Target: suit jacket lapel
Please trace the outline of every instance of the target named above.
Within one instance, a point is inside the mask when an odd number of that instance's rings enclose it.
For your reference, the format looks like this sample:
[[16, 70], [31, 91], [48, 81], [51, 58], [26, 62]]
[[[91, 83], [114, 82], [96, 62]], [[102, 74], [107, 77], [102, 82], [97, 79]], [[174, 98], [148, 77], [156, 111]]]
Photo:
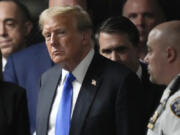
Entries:
[[[48, 83], [43, 85], [45, 85], [45, 89], [44, 87], [40, 88], [44, 90], [41, 90], [41, 95], [40, 100], [42, 106], [44, 103], [43, 109], [41, 105], [42, 110], [41, 108], [41, 113], [44, 113], [44, 116], [47, 116], [44, 122], [42, 123], [45, 123], [45, 126], [48, 126], [49, 121], [49, 117], [51, 109], [54, 99], [54, 98], [58, 84], [59, 84], [59, 80], [61, 77], [61, 71], [63, 70], [61, 70], [59, 65], [58, 65], [54, 67], [51, 73], [48, 77]], [[47, 131], [48, 127], [45, 127], [46, 131], [44, 132], [47, 133]]]
[[53, 69], [52, 75], [49, 79], [49, 82], [47, 86], [46, 93], [48, 95], [44, 96], [47, 98], [46, 101], [48, 100], [51, 101], [47, 103], [52, 103], [50, 105], [50, 107], [53, 102], [57, 87], [59, 83], [59, 81], [61, 77], [61, 70], [59, 66], [60, 65], [56, 66], [57, 68], [56, 67], [54, 71]]
[[70, 135], [80, 135], [82, 128], [84, 124], [84, 122], [87, 116], [91, 106], [93, 102], [99, 86], [100, 86], [102, 78], [101, 80], [100, 74], [102, 71], [102, 69], [98, 66], [101, 65], [102, 59], [99, 58], [102, 56], [97, 56], [95, 53], [95, 55], [92, 62], [91, 61], [90, 67], [89, 67], [82, 85], [80, 91], [75, 107], [73, 114], [73, 116], [71, 122]]

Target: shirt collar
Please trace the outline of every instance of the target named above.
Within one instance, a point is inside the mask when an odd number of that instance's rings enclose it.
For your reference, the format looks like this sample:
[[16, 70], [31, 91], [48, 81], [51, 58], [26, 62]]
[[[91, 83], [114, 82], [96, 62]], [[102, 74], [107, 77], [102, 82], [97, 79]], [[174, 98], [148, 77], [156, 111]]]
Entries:
[[86, 56], [80, 63], [73, 71], [72, 73], [75, 77], [77, 81], [78, 80], [81, 84], [83, 82], [85, 75], [92, 60], [95, 52], [94, 51], [93, 47]]
[[142, 79], [142, 68], [140, 64], [136, 73], [137, 76], [141, 79]]
[[2, 59], [2, 71], [6, 70], [5, 69], [5, 67], [7, 63], [7, 58], [6, 60], [3, 56]]
[[[95, 51], [94, 53], [94, 49], [91, 49], [86, 56], [80, 63], [73, 71], [72, 73], [78, 82], [79, 81], [81, 83], [83, 82], [84, 78], [84, 77], [91, 62], [93, 58]], [[70, 72], [64, 69], [62, 69], [61, 84], [64, 84], [65, 79], [66, 75]]]
[[60, 86], [61, 85], [63, 85], [64, 84], [66, 75], [70, 72], [66, 71], [68, 70], [62, 69], [62, 73]]

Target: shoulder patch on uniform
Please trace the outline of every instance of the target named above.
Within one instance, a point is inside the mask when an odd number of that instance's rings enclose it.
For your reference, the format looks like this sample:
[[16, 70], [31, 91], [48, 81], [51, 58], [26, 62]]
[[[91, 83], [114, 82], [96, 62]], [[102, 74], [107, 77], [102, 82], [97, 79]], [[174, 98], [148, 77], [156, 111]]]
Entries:
[[177, 117], [180, 118], [180, 97], [178, 97], [174, 99], [170, 105], [171, 112]]

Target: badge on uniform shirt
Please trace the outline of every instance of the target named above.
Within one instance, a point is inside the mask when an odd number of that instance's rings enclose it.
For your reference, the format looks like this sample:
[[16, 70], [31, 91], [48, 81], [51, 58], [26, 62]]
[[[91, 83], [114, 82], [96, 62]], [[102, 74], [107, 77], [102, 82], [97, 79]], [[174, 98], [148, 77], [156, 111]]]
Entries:
[[170, 109], [173, 114], [177, 117], [180, 118], [180, 97], [176, 97], [178, 98], [174, 99], [170, 105]]

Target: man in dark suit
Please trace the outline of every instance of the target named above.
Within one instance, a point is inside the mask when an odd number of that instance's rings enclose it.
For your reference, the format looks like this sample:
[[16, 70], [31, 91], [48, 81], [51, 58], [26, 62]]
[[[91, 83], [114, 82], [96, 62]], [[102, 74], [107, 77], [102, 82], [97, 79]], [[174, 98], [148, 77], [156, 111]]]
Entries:
[[3, 74], [3, 79], [6, 81], [12, 82], [17, 84], [22, 87], [26, 89], [27, 94], [28, 106], [30, 121], [31, 127], [31, 131], [32, 133], [35, 129], [35, 117], [36, 113], [37, 97], [39, 89], [39, 82], [41, 74], [45, 72], [48, 69], [53, 66], [53, 63], [50, 58], [46, 47], [44, 42], [32, 46], [16, 53], [12, 55], [8, 58], [8, 62], [6, 66], [5, 70]]
[[[41, 79], [41, 86], [38, 101], [36, 125], [36, 134], [39, 135], [51, 134], [52, 135], [56, 134], [60, 126], [58, 124], [62, 122], [62, 127], [61, 131], [66, 129], [67, 134], [72, 135], [133, 135], [131, 134], [141, 135], [141, 130], [142, 126], [139, 119], [141, 119], [141, 104], [139, 99], [139, 95], [141, 91], [140, 82], [136, 75], [121, 64], [113, 62], [96, 53], [93, 48], [92, 31], [92, 23], [88, 14], [81, 8], [77, 6], [57, 6], [59, 7], [50, 8], [44, 11], [40, 16], [40, 20], [39, 20], [43, 35], [45, 38], [47, 47], [51, 58], [56, 65], [45, 73], [43, 75]], [[63, 104], [65, 90], [67, 75], [71, 74], [75, 79], [71, 84], [72, 93], [71, 105]], [[59, 121], [59, 111], [62, 115], [67, 109], [71, 109], [70, 113], [63, 114], [61, 118], [68, 118], [63, 121]], [[59, 108], [63, 106], [67, 108]]]
[[6, 64], [8, 56], [24, 48], [29, 44], [31, 32], [33, 26], [31, 17], [26, 7], [18, 1], [10, 0], [1, 0], [0, 3], [0, 22], [1, 26], [0, 31], [0, 47], [2, 54], [3, 65], [2, 69], [4, 72], [4, 68]]
[[144, 98], [145, 99], [141, 101], [145, 103], [142, 107], [144, 110], [144, 130], [146, 130], [147, 124], [150, 117], [156, 108], [159, 103], [160, 98], [162, 94], [163, 87], [151, 83], [149, 79], [149, 75], [147, 71], [147, 66], [146, 64], [139, 61], [139, 35], [138, 31], [136, 27], [128, 18], [122, 16], [118, 16], [116, 17], [111, 17], [104, 21], [99, 28], [98, 32], [97, 33], [97, 41], [99, 45], [99, 48], [100, 54], [114, 61], [124, 64], [134, 72], [135, 72], [140, 79], [142, 83], [143, 89], [144, 90], [140, 98]]

